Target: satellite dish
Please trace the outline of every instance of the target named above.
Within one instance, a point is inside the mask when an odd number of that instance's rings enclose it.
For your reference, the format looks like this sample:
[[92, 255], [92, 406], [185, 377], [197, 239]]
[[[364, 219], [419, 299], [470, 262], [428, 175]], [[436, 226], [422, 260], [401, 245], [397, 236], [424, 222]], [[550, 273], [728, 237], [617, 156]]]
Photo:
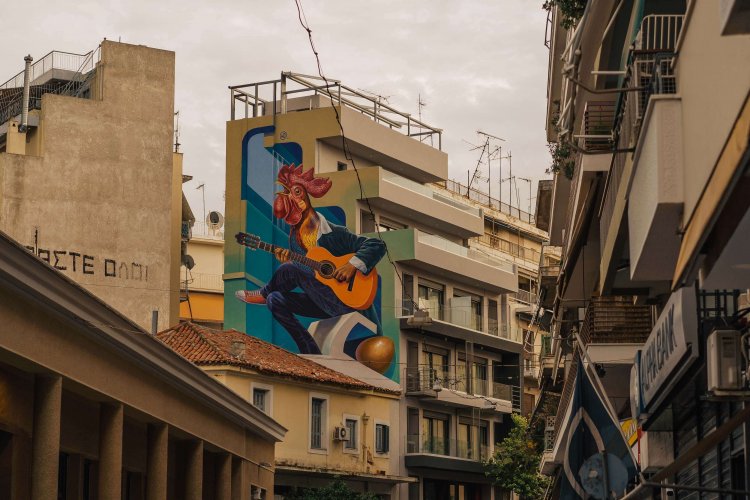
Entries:
[[206, 217], [206, 223], [208, 228], [213, 230], [217, 230], [223, 227], [224, 223], [224, 216], [220, 212], [216, 211], [210, 211]]

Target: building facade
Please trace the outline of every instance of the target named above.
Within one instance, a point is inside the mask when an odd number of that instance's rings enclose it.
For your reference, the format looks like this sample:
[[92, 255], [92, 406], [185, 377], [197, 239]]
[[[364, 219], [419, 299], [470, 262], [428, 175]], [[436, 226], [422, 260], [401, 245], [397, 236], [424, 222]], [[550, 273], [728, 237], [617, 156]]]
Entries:
[[[497, 495], [484, 474], [481, 462], [507, 431], [512, 411], [521, 411], [523, 339], [511, 337], [509, 317], [501, 315], [503, 296], [518, 292], [518, 266], [470, 246], [467, 240], [485, 235], [484, 211], [431, 184], [447, 181], [447, 156], [440, 149], [440, 131], [335, 81], [328, 92], [319, 90], [319, 82], [286, 72], [276, 82], [232, 88], [232, 114], [227, 126], [227, 181], [225, 269], [225, 325], [257, 336], [295, 352], [320, 351], [310, 356], [322, 365], [339, 359], [340, 366], [365, 365], [402, 386], [403, 394], [399, 408], [400, 437], [399, 475], [413, 477], [415, 482], [397, 487], [394, 499], [493, 498]], [[287, 248], [290, 234], [305, 235], [296, 218], [280, 216], [290, 213], [290, 196], [298, 207], [313, 206], [315, 228], [322, 216], [337, 235], [344, 227], [349, 234], [365, 236], [355, 241], [381, 250], [380, 258], [374, 266], [378, 279], [369, 308], [342, 315], [324, 314], [322, 319], [303, 319], [301, 332], [282, 310], [272, 311], [278, 302], [275, 295], [270, 304], [242, 303], [234, 294], [278, 291], [277, 283], [267, 286], [281, 267], [256, 239], [245, 240], [258, 251], [238, 246], [233, 236], [238, 232], [254, 233], [263, 242]], [[310, 200], [294, 191], [303, 184]], [[325, 246], [331, 241], [317, 233], [318, 241]], [[274, 318], [280, 318], [290, 327], [286, 328]], [[298, 339], [311, 338], [315, 345]]]
[[[550, 244], [562, 246], [562, 263], [557, 275], [539, 278], [546, 298], [541, 307], [552, 310], [550, 360], [544, 374], [551, 401], [559, 400], [557, 412], [548, 427], [548, 453], [541, 468], [557, 478], [549, 493], [553, 496], [562, 480], [559, 466], [565, 462], [564, 447], [559, 443], [577, 367], [584, 351], [596, 366], [611, 404], [626, 428], [635, 428], [633, 446], [647, 480], [672, 484], [670, 493], [682, 499], [697, 494], [679, 486], [705, 491], [747, 490], [750, 467], [746, 402], [748, 384], [741, 352], [747, 352], [745, 316], [750, 284], [747, 273], [750, 245], [746, 225], [750, 217], [747, 194], [750, 69], [735, 62], [750, 59], [750, 35], [736, 1], [645, 1], [639, 2], [589, 2], [583, 11], [573, 12], [556, 7], [551, 14], [547, 133], [561, 159], [548, 202]], [[667, 490], [640, 484], [632, 495], [667, 495]], [[572, 20], [571, 29], [563, 29], [563, 19]]]
[[199, 499], [246, 500], [271, 497], [274, 483], [274, 446], [287, 432], [279, 423], [175, 353], [143, 329], [0, 232], [0, 382], [3, 403], [0, 407], [0, 497], [7, 499], [128, 500]]
[[23, 72], [0, 86], [0, 228], [31, 251], [137, 322], [141, 327], [150, 329], [157, 310], [159, 327], [164, 329], [178, 320], [181, 204], [181, 155], [173, 153], [174, 85], [174, 52], [104, 40], [97, 49], [82, 55], [53, 51], [30, 66], [29, 114], [23, 113]]
[[224, 331], [208, 329], [191, 323], [184, 323], [157, 335], [161, 340], [209, 374], [289, 429], [283, 441], [276, 446], [274, 498], [281, 498], [297, 489], [325, 486], [335, 477], [343, 479], [355, 491], [368, 492], [391, 497], [397, 484], [411, 481], [408, 477], [399, 476], [399, 385], [386, 379], [362, 381], [319, 364], [312, 360], [289, 352], [259, 339], [234, 330]]

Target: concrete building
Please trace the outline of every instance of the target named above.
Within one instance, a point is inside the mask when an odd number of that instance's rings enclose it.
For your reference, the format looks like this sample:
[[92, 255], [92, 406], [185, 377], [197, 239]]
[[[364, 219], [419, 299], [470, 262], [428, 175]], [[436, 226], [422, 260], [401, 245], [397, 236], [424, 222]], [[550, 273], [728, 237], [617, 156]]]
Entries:
[[151, 329], [153, 311], [158, 311], [158, 325], [164, 329], [178, 320], [179, 288], [182, 157], [172, 149], [174, 109], [174, 52], [104, 40], [97, 49], [82, 55], [53, 51], [29, 66], [29, 114], [23, 113], [23, 71], [0, 86], [0, 228], [31, 251], [145, 328]]
[[[660, 481], [698, 489], [747, 490], [750, 473], [750, 438], [746, 403], [748, 380], [739, 372], [748, 368], [737, 353], [747, 352], [743, 316], [747, 313], [750, 263], [748, 164], [750, 136], [750, 66], [737, 62], [750, 60], [750, 28], [738, 1], [615, 1], [588, 2], [584, 12], [566, 12], [557, 7], [551, 13], [547, 133], [561, 157], [550, 198], [549, 232], [551, 244], [562, 246], [562, 263], [558, 275], [540, 278], [547, 299], [541, 306], [553, 310], [551, 355], [545, 374], [547, 388], [561, 395], [556, 420], [550, 420], [548, 452], [542, 469], [559, 478], [564, 457], [560, 440], [581, 351], [585, 350], [599, 369], [607, 393], [624, 426], [637, 427], [640, 467], [653, 482]], [[654, 488], [641, 485], [632, 496], [659, 494]], [[725, 358], [717, 357], [716, 336], [726, 342]], [[661, 336], [668, 330], [675, 349], [664, 350]], [[565, 30], [560, 22], [565, 16], [574, 18], [571, 30]], [[679, 499], [695, 493], [676, 487], [674, 494]], [[717, 370], [733, 380], [716, 381]]]
[[[398, 488], [392, 498], [427, 499], [456, 498], [460, 499], [499, 498], [503, 494], [489, 485], [481, 463], [507, 431], [512, 411], [522, 411], [522, 339], [512, 338], [509, 319], [501, 315], [502, 296], [518, 292], [518, 266], [470, 246], [467, 240], [485, 235], [485, 219], [482, 209], [455, 198], [452, 194], [431, 184], [447, 181], [447, 155], [440, 150], [440, 131], [336, 81], [330, 81], [328, 96], [320, 86], [326, 83], [284, 72], [280, 80], [232, 88], [232, 114], [227, 126], [227, 231], [225, 279], [225, 325], [255, 335], [291, 350], [297, 349], [264, 306], [240, 303], [233, 297], [236, 291], [257, 289], [267, 283], [277, 266], [268, 255], [243, 249], [232, 238], [237, 231], [254, 232], [267, 242], [282, 246], [289, 245], [283, 225], [272, 217], [273, 181], [292, 164], [300, 164], [333, 187], [324, 195], [310, 199], [315, 210], [332, 223], [386, 243], [388, 252], [376, 266], [379, 282], [375, 303], [380, 327], [357, 312], [312, 323], [307, 327], [322, 353], [322, 365], [327, 358], [340, 359], [343, 365], [355, 365], [357, 360], [401, 385], [404, 395], [399, 408], [400, 434], [393, 446], [399, 448], [399, 475], [409, 475], [418, 481]], [[346, 155], [337, 116], [340, 120], [346, 137]]]
[[0, 232], [0, 456], [0, 498], [13, 500], [32, 499], [102, 500], [229, 499], [271, 498], [274, 481], [274, 446], [287, 432], [279, 423], [175, 353], [136, 324]]
[[[533, 214], [507, 204], [476, 189], [470, 189], [455, 181], [449, 180], [443, 184], [434, 184], [435, 188], [457, 201], [469, 204], [482, 210], [484, 218], [484, 234], [469, 239], [468, 244], [477, 251], [516, 265], [518, 273], [518, 292], [500, 296], [500, 322], [489, 321], [489, 331], [496, 331], [501, 327], [508, 330], [502, 334], [517, 341], [526, 343], [523, 357], [524, 393], [524, 413], [528, 414], [534, 409], [539, 392], [539, 361], [542, 349], [542, 337], [533, 334], [543, 325], [548, 325], [549, 314], [535, 315], [540, 298], [538, 280], [540, 267], [559, 265], [559, 251], [555, 252], [548, 245], [547, 227], [540, 225]], [[551, 181], [540, 181], [541, 191]]]
[[398, 453], [400, 385], [386, 379], [375, 385], [371, 382], [359, 380], [241, 332], [213, 330], [190, 323], [184, 323], [158, 334], [158, 338], [209, 374], [289, 429], [283, 441], [276, 446], [274, 498], [282, 498], [296, 488], [312, 488], [326, 485], [335, 477], [341, 477], [355, 491], [363, 491], [391, 497], [395, 485], [414, 480], [398, 475], [400, 457]]

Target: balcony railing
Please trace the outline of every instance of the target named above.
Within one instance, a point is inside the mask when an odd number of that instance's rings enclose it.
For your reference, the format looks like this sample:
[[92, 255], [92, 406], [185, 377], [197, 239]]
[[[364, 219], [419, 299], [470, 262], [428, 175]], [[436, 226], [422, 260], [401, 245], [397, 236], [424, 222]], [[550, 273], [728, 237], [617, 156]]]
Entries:
[[544, 440], [544, 451], [549, 452], [553, 450], [554, 445], [554, 441], [555, 433], [554, 435], [556, 416], [547, 416], [545, 421]]
[[649, 337], [653, 323], [650, 305], [633, 305], [633, 297], [615, 296], [593, 298], [586, 310], [585, 317], [580, 330], [581, 341], [586, 345], [590, 343], [643, 343]]
[[481, 461], [486, 460], [489, 456], [490, 451], [488, 446], [480, 443], [470, 443], [464, 440], [460, 440], [424, 434], [407, 434], [407, 442], [406, 444], [407, 454], [430, 454], [447, 456], [475, 461]]
[[[224, 282], [221, 274], [217, 274], [193, 272], [189, 276], [187, 282], [187, 288], [191, 290], [205, 290], [210, 291], [223, 292], [224, 288]], [[182, 285], [185, 289], [185, 280], [183, 278]]]
[[424, 366], [412, 367], [411, 366], [406, 368], [406, 390], [407, 394], [412, 393], [424, 393], [436, 390], [436, 385], [442, 388], [447, 381], [448, 376], [448, 372], [441, 370]]
[[520, 289], [514, 294], [509, 294], [509, 296], [517, 301], [527, 304], [533, 305], [537, 303], [538, 295], [529, 291]]
[[585, 104], [583, 123], [583, 146], [588, 151], [608, 151], [612, 149], [612, 132], [614, 123], [616, 102], [612, 101], [589, 101]]
[[530, 213], [508, 204], [488, 195], [488, 194], [472, 188], [470, 189], [465, 185], [453, 180], [448, 180], [444, 183], [447, 190], [465, 197], [482, 205], [500, 212], [520, 220], [529, 224], [534, 224], [534, 215]]
[[213, 226], [201, 221], [195, 221], [191, 229], [191, 238], [200, 238], [216, 240], [224, 240], [224, 232], [223, 228]]
[[[345, 106], [360, 113], [378, 123], [437, 148], [441, 150], [441, 138], [442, 130], [428, 125], [406, 113], [398, 110], [385, 103], [382, 98], [342, 85], [340, 81], [329, 78], [327, 82], [318, 76], [305, 75], [284, 71], [279, 79], [229, 87], [231, 96], [231, 120], [267, 115], [286, 114], [289, 98], [309, 98], [308, 107], [330, 106], [331, 102], [336, 106]], [[320, 98], [321, 102], [314, 102], [315, 98]]]
[[[683, 22], [683, 15], [651, 15], [645, 17], [642, 21], [635, 49], [629, 55], [629, 64], [624, 81], [624, 87], [637, 87], [643, 89], [636, 92], [622, 92], [618, 105], [614, 128], [615, 146], [621, 150], [633, 150], [638, 142], [650, 96], [661, 94], [673, 94], [677, 92], [677, 84], [672, 64], [676, 42], [679, 38]], [[623, 181], [623, 175], [629, 153], [618, 153], [615, 157], [608, 175], [600, 211], [600, 242], [603, 249], [606, 245], [617, 199], [617, 194]]]
[[538, 249], [526, 247], [499, 237], [500, 236], [490, 233], [486, 233], [475, 240], [484, 245], [510, 255], [535, 264], [538, 264], [540, 260], [540, 253]]

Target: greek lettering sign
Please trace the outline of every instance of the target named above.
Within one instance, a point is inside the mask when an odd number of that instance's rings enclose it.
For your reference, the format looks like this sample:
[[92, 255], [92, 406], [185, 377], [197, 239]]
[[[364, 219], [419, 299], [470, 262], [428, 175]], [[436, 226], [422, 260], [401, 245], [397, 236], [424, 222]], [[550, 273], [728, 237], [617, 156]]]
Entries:
[[647, 409], [660, 398], [656, 397], [666, 392], [687, 368], [698, 355], [697, 340], [698, 332], [695, 291], [687, 286], [674, 292], [659, 317], [649, 337], [640, 352], [639, 381], [639, 391], [643, 408]]

